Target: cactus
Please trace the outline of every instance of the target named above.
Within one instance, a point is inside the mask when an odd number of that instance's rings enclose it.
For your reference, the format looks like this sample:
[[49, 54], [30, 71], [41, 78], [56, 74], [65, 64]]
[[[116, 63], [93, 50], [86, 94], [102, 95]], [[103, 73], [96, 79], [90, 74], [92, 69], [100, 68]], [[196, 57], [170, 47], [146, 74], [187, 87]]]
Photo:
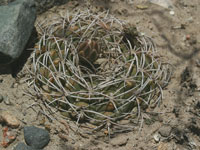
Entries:
[[79, 11], [79, 13], [69, 14], [64, 17], [57, 18], [56, 23], [44, 28], [45, 33], [42, 34], [40, 40], [37, 44], [31, 58], [32, 66], [31, 75], [32, 79], [31, 82], [37, 94], [41, 95], [46, 104], [59, 110], [60, 114], [64, 116], [80, 122], [88, 122], [100, 127], [107, 124], [120, 125], [120, 120], [127, 118], [133, 119], [141, 114], [141, 111], [160, 102], [162, 98], [162, 89], [169, 81], [171, 72], [168, 64], [163, 62], [158, 55], [153, 41], [149, 37], [140, 35], [135, 26], [128, 24], [105, 13], [99, 14], [94, 14], [88, 11], [83, 12]]

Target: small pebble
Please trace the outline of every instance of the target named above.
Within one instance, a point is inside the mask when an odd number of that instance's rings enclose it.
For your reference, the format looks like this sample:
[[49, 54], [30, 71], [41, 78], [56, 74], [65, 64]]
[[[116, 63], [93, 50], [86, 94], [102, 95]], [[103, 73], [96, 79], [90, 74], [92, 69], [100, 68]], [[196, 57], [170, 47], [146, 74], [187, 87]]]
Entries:
[[41, 149], [36, 149], [32, 147], [28, 146], [21, 142], [22, 143], [18, 143], [17, 146], [12, 150], [43, 150]]
[[156, 135], [155, 133], [153, 137], [154, 139], [157, 144], [160, 140], [160, 135], [156, 133]]
[[0, 123], [4, 123], [8, 126], [12, 128], [18, 128], [20, 125], [20, 123], [18, 119], [10, 113], [6, 111], [4, 111], [0, 113]]
[[193, 17], [190, 17], [186, 20], [190, 23], [194, 22], [193, 21]]
[[17, 88], [19, 84], [17, 83], [13, 83], [12, 87], [15, 88]]
[[169, 13], [171, 13], [169, 14], [173, 16], [175, 13], [175, 12], [171, 10]]
[[126, 145], [129, 139], [126, 135], [125, 137], [121, 137], [119, 141], [119, 138], [113, 138], [110, 142], [111, 145], [116, 146], [121, 146]]
[[158, 130], [160, 131], [158, 131], [161, 136], [166, 137], [170, 136], [172, 128], [169, 126], [165, 125], [163, 126]]
[[26, 144], [32, 147], [40, 149], [44, 148], [49, 142], [50, 140], [50, 136], [47, 130], [40, 128], [38, 128], [34, 126], [28, 126], [24, 127], [24, 137]]
[[9, 98], [7, 97], [9, 96], [4, 96], [3, 100], [4, 98], [4, 103], [7, 105], [11, 105], [13, 103], [11, 103]]
[[139, 34], [142, 36], [146, 35], [146, 33], [142, 32]]
[[190, 35], [186, 35], [186, 40], [190, 40], [191, 36]]

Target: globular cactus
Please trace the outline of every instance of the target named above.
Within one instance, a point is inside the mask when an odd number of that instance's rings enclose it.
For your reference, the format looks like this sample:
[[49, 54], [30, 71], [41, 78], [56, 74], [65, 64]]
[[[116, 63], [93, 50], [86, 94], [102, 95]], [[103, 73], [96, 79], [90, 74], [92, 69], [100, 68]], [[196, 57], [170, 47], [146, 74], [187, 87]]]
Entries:
[[131, 25], [126, 25], [124, 22], [105, 13], [97, 15], [86, 11], [73, 14], [69, 14], [64, 17], [56, 18], [56, 23], [45, 27], [41, 36], [39, 43], [35, 46], [35, 50], [31, 57], [32, 67], [31, 82], [37, 94], [41, 96], [47, 106], [51, 106], [58, 110], [64, 116], [80, 122], [88, 122], [97, 126], [102, 126], [108, 124], [120, 125], [120, 120], [127, 118], [133, 119], [139, 115], [141, 111], [150, 106], [155, 106], [162, 98], [162, 88], [167, 85], [170, 78], [170, 70], [168, 65], [162, 61], [157, 54], [156, 49], [151, 39], [145, 36], [141, 36], [135, 27]]

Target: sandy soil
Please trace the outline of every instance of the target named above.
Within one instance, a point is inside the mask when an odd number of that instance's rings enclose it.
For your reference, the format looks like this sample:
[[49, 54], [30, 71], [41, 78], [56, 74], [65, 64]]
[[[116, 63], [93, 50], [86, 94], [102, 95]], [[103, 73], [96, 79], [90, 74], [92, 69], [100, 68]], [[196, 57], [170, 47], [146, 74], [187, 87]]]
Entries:
[[[17, 77], [12, 77], [13, 67], [8, 68], [3, 65], [0, 69], [0, 94], [7, 97], [11, 104], [0, 103], [0, 110], [5, 110], [10, 112], [20, 120], [21, 124], [20, 128], [13, 130], [18, 134], [17, 139], [5, 150], [11, 150], [14, 145], [23, 140], [23, 126], [32, 125], [49, 129], [51, 137], [51, 140], [45, 150], [70, 150], [74, 149], [109, 150], [113, 149], [118, 150], [199, 150], [200, 148], [200, 67], [200, 17], [200, 0], [195, 0], [191, 1], [185, 0], [172, 0], [174, 15], [170, 15], [170, 10], [142, 0], [133, 2], [122, 0], [117, 0], [110, 2], [103, 0], [97, 0], [86, 3], [83, 1], [73, 1], [61, 6], [57, 6], [38, 16], [37, 21], [45, 17], [50, 17], [54, 14], [63, 11], [75, 9], [84, 9], [87, 7], [96, 11], [100, 11], [109, 9], [111, 14], [136, 25], [139, 31], [153, 38], [159, 52], [167, 61], [173, 65], [174, 70], [172, 78], [169, 84], [164, 90], [164, 97], [160, 106], [153, 110], [148, 109], [143, 116], [143, 123], [135, 126], [135, 130], [131, 132], [119, 134], [108, 140], [107, 137], [100, 137], [97, 135], [81, 135], [72, 131], [74, 123], [65, 120], [66, 124], [54, 119], [52, 120], [44, 115], [42, 106], [37, 105], [37, 100], [26, 95], [27, 87], [26, 83], [24, 83], [26, 72], [22, 72], [18, 73]], [[155, 142], [155, 138], [159, 136], [158, 132], [162, 132], [163, 126], [167, 126], [172, 129], [167, 137], [161, 136], [159, 141]], [[147, 9], [138, 9], [137, 5], [147, 6]], [[0, 142], [2, 139], [2, 131], [0, 130]], [[4, 148], [0, 146], [0, 150]], [[3, 128], [0, 124], [0, 129]]]

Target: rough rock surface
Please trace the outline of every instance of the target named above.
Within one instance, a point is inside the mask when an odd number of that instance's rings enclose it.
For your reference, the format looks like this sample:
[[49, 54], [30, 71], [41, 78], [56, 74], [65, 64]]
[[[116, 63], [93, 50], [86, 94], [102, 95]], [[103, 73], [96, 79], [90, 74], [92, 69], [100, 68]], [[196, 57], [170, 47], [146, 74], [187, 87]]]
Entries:
[[[60, 5], [67, 3], [69, 0], [34, 0], [35, 2], [36, 7], [37, 11], [38, 14], [42, 13], [48, 10], [49, 8]], [[0, 6], [3, 5], [7, 5], [11, 2], [16, 1], [14, 0], [0, 0]]]
[[5, 5], [10, 4], [8, 3], [15, 1], [13, 0], [0, 0], [0, 7], [1, 5]]
[[66, 3], [70, 0], [35, 0], [36, 5], [37, 9], [37, 13], [41, 13], [45, 11], [54, 6], [61, 5]]
[[43, 150], [41, 149], [36, 149], [26, 145], [23, 143], [18, 143], [16, 147], [15, 146], [14, 150]]
[[32, 31], [34, 27], [34, 23], [36, 18], [36, 11], [35, 4], [33, 0], [17, 0], [13, 2], [12, 2], [7, 5], [0, 6], [0, 58], [0, 64], [6, 64], [11, 63], [11, 62], [19, 57], [24, 49], [31, 35]]
[[43, 129], [32, 126], [26, 126], [28, 127], [24, 127], [24, 137], [26, 144], [34, 148], [42, 149], [43, 148], [49, 143], [50, 139], [50, 137], [48, 131]]

